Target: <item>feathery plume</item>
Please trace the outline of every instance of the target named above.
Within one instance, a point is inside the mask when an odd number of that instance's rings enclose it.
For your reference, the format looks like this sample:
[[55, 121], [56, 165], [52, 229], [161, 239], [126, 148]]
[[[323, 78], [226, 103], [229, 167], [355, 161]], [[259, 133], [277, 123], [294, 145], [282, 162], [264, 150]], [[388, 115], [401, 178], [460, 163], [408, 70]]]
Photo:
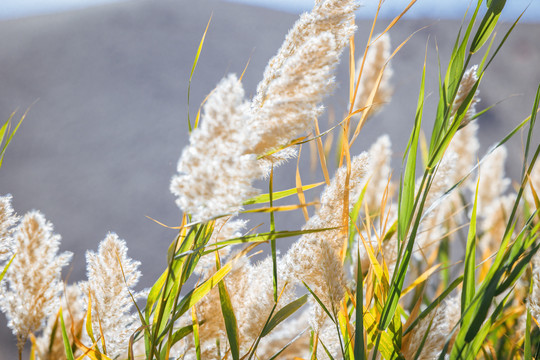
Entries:
[[19, 350], [23, 347], [30, 333], [40, 330], [48, 317], [56, 313], [59, 305], [59, 294], [63, 288], [60, 279], [62, 267], [66, 266], [70, 261], [72, 254], [67, 252], [57, 254], [60, 243], [60, 236], [53, 234], [53, 227], [39, 211], [31, 211], [24, 216], [13, 234], [15, 257], [6, 274], [8, 289], [3, 289], [1, 308], [8, 318], [8, 325], [17, 337]]
[[133, 303], [129, 293], [130, 291], [136, 300], [142, 296], [143, 292], [134, 292], [133, 289], [141, 275], [137, 269], [141, 263], [131, 260], [127, 255], [126, 243], [113, 233], [109, 233], [99, 246], [98, 252], [87, 251], [86, 257], [88, 282], [82, 284], [81, 289], [83, 293], [91, 296], [92, 306], [92, 326], [94, 334], [100, 334], [101, 327], [106, 345], [106, 354], [113, 358], [125, 354], [130, 337], [139, 325], [138, 315], [129, 313]]
[[421, 253], [416, 253], [417, 256], [428, 255], [435, 249], [437, 244], [443, 237], [446, 231], [443, 223], [447, 221], [452, 211], [452, 202], [450, 197], [443, 197], [454, 183], [457, 160], [457, 154], [447, 151], [438, 166], [437, 171], [430, 187], [425, 203], [425, 212], [423, 215], [420, 232], [415, 243], [415, 248], [420, 250]]
[[[474, 65], [465, 72], [460, 83], [457, 93], [452, 106], [451, 115], [453, 117], [469, 95], [478, 79], [477, 73], [478, 65]], [[481, 100], [479, 97], [479, 90], [476, 90], [473, 96], [469, 106], [465, 115], [460, 125], [460, 129], [464, 127], [470, 123], [476, 114], [476, 104]]]
[[265, 70], [263, 80], [259, 83], [256, 94], [252, 102], [253, 117], [250, 121], [250, 129], [259, 139], [252, 152], [262, 155], [273, 149], [286, 144], [311, 127], [313, 119], [319, 115], [322, 109], [318, 105], [333, 87], [334, 83], [333, 73], [342, 52], [356, 28], [354, 24], [354, 12], [357, 6], [354, 0], [328, 0], [317, 1], [311, 13], [304, 13], [289, 32], [277, 54], [270, 61]]
[[[243, 294], [235, 299], [237, 303], [239, 323], [238, 324], [240, 333], [248, 346], [255, 340], [260, 333], [272, 310], [275, 304], [274, 300], [273, 281], [273, 266], [271, 256], [253, 265], [249, 268], [243, 281], [249, 285], [237, 292]], [[295, 293], [294, 284], [288, 284], [285, 275], [286, 268], [281, 258], [277, 258], [278, 294], [282, 294], [276, 307], [276, 312], [286, 304], [295, 299]]]
[[[477, 160], [477, 155], [480, 145], [477, 137], [478, 125], [475, 121], [465, 127], [458, 130], [452, 139], [447, 150], [447, 153], [453, 153], [457, 155], [455, 159], [455, 174], [454, 183], [456, 183], [465, 177], [476, 164]], [[477, 187], [475, 183], [473, 187]]]
[[484, 208], [483, 219], [480, 224], [480, 229], [483, 234], [478, 244], [482, 251], [496, 251], [499, 247], [506, 229], [506, 225], [509, 218], [516, 198], [515, 194], [511, 194], [502, 196], [491, 202], [489, 207]]
[[[345, 239], [341, 230], [345, 191], [345, 178], [347, 174], [347, 167], [341, 167], [336, 173], [334, 178], [321, 195], [321, 206], [315, 215], [310, 218], [303, 229], [335, 228], [337, 229], [303, 235], [289, 250], [282, 261], [285, 265], [285, 279], [293, 284], [300, 284], [304, 281], [320, 297], [328, 308], [337, 308], [344, 291], [344, 277], [343, 268], [339, 255]], [[361, 192], [369, 164], [369, 156], [366, 152], [351, 159], [351, 171], [349, 185], [349, 211], [353, 207]], [[313, 324], [317, 329], [324, 319], [315, 319]]]
[[183, 152], [178, 165], [178, 174], [172, 178], [170, 189], [178, 198], [177, 203], [179, 207], [193, 216], [194, 220], [204, 220], [223, 214], [238, 212], [242, 207], [243, 201], [259, 193], [252, 186], [252, 181], [268, 173], [271, 164], [276, 164], [296, 154], [294, 149], [286, 149], [270, 155], [266, 153], [287, 144], [311, 126], [312, 120], [322, 111], [318, 105], [334, 84], [333, 71], [348, 40], [356, 28], [353, 22], [356, 5], [354, 0], [328, 0], [317, 2], [312, 12], [302, 16], [289, 33], [277, 55], [270, 61], [256, 95], [251, 104], [244, 99], [244, 90], [235, 76], [231, 75], [224, 79], [210, 95], [205, 105], [200, 127], [194, 130], [190, 138], [190, 144]]
[[19, 217], [15, 215], [14, 211], [11, 204], [12, 200], [12, 196], [8, 194], [4, 196], [0, 196], [0, 262], [4, 261], [8, 257], [10, 256], [13, 251], [13, 240], [11, 236], [14, 229], [14, 225], [18, 222]]
[[[382, 200], [387, 187], [390, 186], [389, 181], [391, 170], [391, 160], [392, 152], [390, 139], [387, 135], [383, 135], [370, 147], [369, 151], [370, 165], [368, 171], [369, 182], [364, 196], [363, 203], [367, 205], [370, 213], [376, 212], [380, 209]], [[391, 188], [389, 188], [387, 197], [391, 198]]]
[[478, 188], [478, 213], [481, 214], [485, 212], [506, 190], [510, 183], [510, 179], [506, 178], [504, 168], [507, 155], [507, 151], [504, 146], [500, 146], [491, 153], [483, 162], [480, 166], [479, 177], [480, 175], [480, 180]]
[[[63, 311], [63, 315], [68, 337], [71, 344], [74, 342], [73, 333], [80, 339], [82, 332], [85, 316], [83, 296], [85, 295], [81, 292], [79, 284], [75, 284], [67, 287], [61, 300], [61, 304]], [[53, 360], [66, 359], [65, 350], [62, 333], [59, 320], [57, 316], [50, 316], [46, 326], [41, 336], [36, 339], [36, 348], [38, 356], [40, 360]]]
[[[345, 179], [347, 172], [346, 167], [341, 167], [336, 173], [335, 177], [322, 193], [320, 203], [322, 204], [316, 214], [311, 217], [303, 228], [305, 230], [328, 228], [336, 228], [336, 229], [313, 233], [303, 235], [290, 249], [285, 256], [284, 261], [288, 264], [284, 267], [290, 271], [289, 276], [301, 280], [306, 275], [310, 273], [310, 269], [314, 262], [313, 259], [322, 255], [320, 247], [322, 243], [327, 242], [334, 253], [339, 253], [343, 244], [344, 239], [340, 234], [340, 229], [337, 229], [342, 226], [342, 218], [344, 202], [345, 186]], [[351, 160], [351, 171], [349, 183], [349, 208], [353, 207], [362, 190], [362, 186], [365, 182], [365, 178], [369, 164], [369, 157], [367, 153], [362, 153]]]
[[[339, 359], [343, 358], [342, 350], [340, 346], [340, 336], [336, 329], [336, 325], [326, 317], [325, 323], [321, 325], [319, 332], [319, 336], [317, 350], [317, 359], [324, 360]], [[332, 357], [329, 356], [324, 348], [325, 346]], [[319, 305], [318, 309], [322, 312]]]
[[528, 298], [527, 306], [530, 310], [531, 314], [537, 322], [540, 322], [540, 252], [537, 252], [534, 256], [531, 262], [532, 264], [532, 290]]
[[[443, 349], [448, 337], [451, 333], [454, 327], [459, 322], [461, 315], [459, 297], [454, 297], [446, 301], [435, 309], [414, 328], [408, 338], [408, 346], [403, 352], [405, 359], [414, 359], [417, 352], [427, 331], [429, 330], [426, 340], [418, 358], [420, 360], [429, 360], [438, 359]], [[453, 336], [457, 335], [456, 331]]]
[[[369, 106], [369, 114], [372, 115], [379, 111], [385, 103], [390, 101], [393, 91], [393, 87], [390, 82], [393, 72], [390, 63], [386, 63], [389, 59], [391, 46], [389, 33], [385, 33], [377, 39], [378, 35], [373, 37], [377, 40], [371, 44], [365, 56], [364, 66], [358, 87], [357, 95], [355, 99], [354, 110]], [[358, 79], [362, 65], [363, 57], [357, 60], [355, 78]], [[375, 91], [373, 99], [369, 104], [368, 101], [373, 91]], [[377, 85], [379, 76], [381, 79]]]
[[209, 97], [203, 109], [202, 121], [199, 127], [193, 131], [190, 137], [190, 144], [183, 152], [178, 164], [178, 174], [172, 178], [170, 191], [178, 197], [177, 202], [179, 207], [193, 216], [194, 220], [205, 220], [221, 214], [232, 213], [239, 211], [244, 200], [259, 193], [251, 184], [254, 179], [263, 176], [257, 161], [256, 156], [248, 153], [248, 147], [253, 138], [245, 129], [249, 112], [249, 105], [244, 99], [244, 90], [235, 75], [230, 75], [219, 83]]

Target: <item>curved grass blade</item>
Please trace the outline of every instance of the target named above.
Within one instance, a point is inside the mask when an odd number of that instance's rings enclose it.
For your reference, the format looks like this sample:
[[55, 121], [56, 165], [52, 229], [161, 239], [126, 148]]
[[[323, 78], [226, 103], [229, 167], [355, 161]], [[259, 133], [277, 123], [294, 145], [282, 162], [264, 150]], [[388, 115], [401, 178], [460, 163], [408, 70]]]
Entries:
[[[189, 325], [181, 328], [174, 332], [172, 337], [168, 339], [170, 346], [171, 347], [179, 341], [194, 331], [194, 327], [193, 325]], [[162, 358], [166, 358], [164, 353], [162, 350]], [[200, 325], [204, 322], [200, 321], [198, 325]]]
[[220, 298], [221, 308], [225, 324], [226, 331], [233, 360], [239, 360], [239, 338], [237, 322], [229, 295], [224, 282], [220, 281], [218, 285]]
[[[340, 228], [322, 228], [320, 229], [315, 229], [299, 230], [291, 231], [287, 230], [281, 231], [277, 231], [273, 234], [269, 232], [257, 234], [247, 235], [232, 239], [226, 240], [212, 244], [212, 248], [203, 252], [202, 255], [205, 255], [216, 251], [228, 246], [236, 244], [258, 243], [267, 242], [271, 235], [273, 235], [275, 239], [299, 236], [306, 234], [313, 233], [335, 230]], [[177, 257], [183, 257], [189, 255], [195, 251], [199, 251], [201, 249], [196, 249], [184, 253], [178, 254]]]
[[[407, 237], [416, 207], [415, 190], [416, 185], [415, 172], [417, 160], [417, 151], [423, 112], [427, 51], [426, 49], [422, 74], [421, 84], [416, 113], [414, 128], [409, 142], [406, 167], [399, 194], [398, 213], [398, 243], [402, 245]], [[379, 330], [385, 330], [392, 320], [399, 301], [413, 248], [414, 240], [414, 235], [411, 235], [407, 243], [407, 248], [403, 251], [399, 251], [404, 255], [399, 257], [396, 265], [396, 269], [392, 277], [388, 298], [384, 305], [379, 326]]]
[[267, 360], [273, 360], [277, 359], [280, 354], [284, 351], [292, 344], [296, 341], [305, 333], [307, 329], [304, 329], [304, 330], [289, 342], [281, 349], [271, 357]]
[[[276, 232], [275, 224], [274, 209], [270, 213], [270, 239], [272, 263], [273, 275], [273, 284], [274, 298], [274, 302], [277, 303], [278, 297], [278, 286], [277, 263], [277, 254], [276, 239], [274, 236], [275, 230]], [[269, 179], [269, 202], [270, 208], [273, 208], [273, 166], [272, 166]], [[305, 206], [308, 205], [304, 203], [303, 209], [305, 210]]]
[[464, 273], [463, 290], [462, 289], [461, 303], [462, 315], [465, 315], [464, 312], [469, 306], [475, 294], [475, 273], [476, 265], [475, 267], [476, 247], [476, 224], [477, 210], [480, 176], [478, 176], [472, 212], [470, 222], [465, 257]]
[[1, 282], [3, 278], [7, 272], [7, 271], [14, 259], [16, 255], [17, 254], [14, 254], [9, 261], [5, 266], [4, 268], [0, 274], [0, 282]]
[[311, 289], [306, 283], [302, 281], [302, 282], [304, 285], [324, 311], [328, 316], [333, 323], [336, 324], [336, 322], [334, 318], [331, 314], [327, 308], [322, 302], [320, 299]]
[[227, 274], [231, 271], [233, 263], [229, 262], [220, 269], [211, 277], [203, 283], [194, 289], [184, 296], [180, 302], [175, 308], [174, 315], [171, 320], [164, 328], [159, 336], [160, 339], [167, 333], [169, 329], [180, 316], [181, 316], [194, 305], [210, 292], [210, 290], [219, 284]]
[[[361, 265], [361, 261], [357, 261], [357, 267], [356, 290], [356, 311], [354, 345], [354, 360], [363, 360], [367, 359], [366, 355], [365, 346], [364, 336], [363, 315], [363, 273]], [[357, 250], [357, 259], [360, 259], [360, 252], [358, 247]]]
[[412, 331], [417, 324], [428, 315], [456, 288], [460, 285], [463, 280], [463, 276], [460, 276], [449, 285], [447, 289], [438, 297], [420, 314], [418, 316], [407, 328], [402, 335], [405, 335]]
[[297, 299], [286, 305], [277, 312], [270, 320], [263, 329], [260, 337], [263, 337], [269, 334], [274, 328], [293, 314], [304, 305], [307, 301], [308, 295], [306, 294], [301, 297]]
[[11, 133], [9, 133], [9, 129], [11, 126], [11, 121], [15, 113], [12, 113], [11, 115], [5, 123], [0, 130], [0, 146], [6, 134], [9, 134], [9, 136], [5, 142], [0, 153], [0, 168], [1, 168], [6, 150], [16, 132], [17, 132], [22, 122], [26, 116], [28, 111], [28, 109], [23, 115]]
[[[279, 191], [277, 192], [273, 192], [272, 197], [274, 201], [294, 195], [298, 193], [298, 188], [291, 188], [291, 189]], [[266, 203], [270, 201], [270, 194], [262, 194], [258, 196], [247, 200], [242, 204], [246, 205]], [[321, 182], [302, 186], [301, 189], [303, 191], [309, 190], [320, 186], [326, 183], [324, 182]]]
[[65, 355], [66, 355], [67, 360], [74, 360], [74, 357], [70, 342], [68, 336], [65, 325], [64, 318], [63, 320], [62, 308], [60, 308], [59, 313], [60, 322], [61, 326], [62, 336], [64, 344]]
[[506, 0], [488, 0], [488, 10], [481, 22], [474, 37], [470, 47], [469, 52], [472, 54], [476, 53], [485, 43], [491, 35], [497, 23], [500, 16], [501, 12], [505, 5]]
[[423, 337], [419, 346], [414, 356], [414, 360], [418, 360], [424, 347], [428, 336], [432, 326], [433, 320], [432, 318], [427, 329], [423, 336]]
[[201, 354], [200, 339], [199, 328], [199, 324], [196, 313], [196, 309], [195, 305], [191, 308], [192, 312], [192, 316], [193, 324], [192, 331], [194, 338], [196, 356], [197, 360], [201, 360]]
[[207, 33], [212, 17], [212, 15], [211, 15], [204, 32], [198, 48], [196, 54], [192, 67], [190, 75], [188, 84], [187, 101], [187, 113], [188, 123], [189, 133], [191, 133], [192, 129], [190, 118], [189, 103], [190, 105], [190, 91], [191, 83], [194, 72], [197, 65], [198, 61], [204, 42]]
[[525, 329], [524, 350], [524, 360], [532, 360], [531, 338], [531, 316], [529, 308], [527, 308], [526, 326]]

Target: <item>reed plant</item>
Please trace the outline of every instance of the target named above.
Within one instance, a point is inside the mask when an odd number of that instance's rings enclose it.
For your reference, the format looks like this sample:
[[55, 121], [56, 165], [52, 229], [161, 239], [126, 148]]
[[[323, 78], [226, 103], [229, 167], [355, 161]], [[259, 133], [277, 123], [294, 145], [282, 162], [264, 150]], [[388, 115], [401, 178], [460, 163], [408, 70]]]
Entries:
[[[430, 133], [423, 125], [426, 68], [424, 61], [413, 128], [399, 170], [391, 168], [392, 149], [389, 137], [382, 134], [365, 153], [351, 155], [351, 148], [366, 122], [392, 99], [392, 59], [408, 40], [391, 49], [390, 32], [414, 1], [379, 34], [375, 36], [376, 15], [362, 56], [355, 60], [354, 17], [359, 5], [353, 0], [316, 0], [312, 11], [301, 15], [270, 62], [252, 100], [245, 97], [241, 76], [227, 75], [206, 98], [194, 120], [187, 116], [190, 141], [181, 156], [170, 186], [184, 217], [164, 259], [164, 271], [149, 290], [136, 291], [139, 263], [128, 257], [126, 242], [110, 232], [95, 252], [87, 252], [88, 281], [62, 286], [61, 270], [70, 260], [70, 253], [56, 254], [60, 238], [39, 211], [18, 217], [11, 207], [11, 196], [0, 197], [0, 253], [2, 264], [0, 306], [17, 338], [20, 355], [26, 340], [31, 339], [31, 359], [374, 359], [540, 359], [540, 301], [539, 208], [540, 168], [536, 163], [540, 148], [532, 139], [540, 98], [540, 89], [531, 101], [531, 114], [480, 157], [476, 119], [489, 109], [477, 111], [482, 79], [518, 21], [499, 39], [494, 34], [505, 0], [477, 1], [465, 16], [444, 72], [439, 66], [439, 102]], [[324, 176], [320, 183], [303, 184], [299, 172], [290, 189], [275, 190], [272, 182], [282, 163], [298, 155], [298, 148], [305, 143], [315, 144]], [[350, 95], [340, 123], [321, 134], [317, 120], [323, 110], [321, 103], [334, 86], [334, 70], [347, 47], [349, 51]], [[521, 130], [525, 139], [522, 171], [512, 188], [504, 172], [505, 143]], [[302, 211], [307, 221], [298, 231], [276, 229], [275, 212]], [[248, 230], [245, 215], [255, 212], [268, 214], [269, 231]], [[331, 134], [339, 139], [335, 147], [339, 166], [331, 178], [327, 160]], [[255, 263], [250, 257], [261, 244], [270, 244], [268, 258]], [[276, 243], [285, 237], [296, 240], [286, 252], [278, 254]], [[305, 190], [321, 188], [318, 202], [306, 202]], [[267, 179], [268, 189], [256, 189], [254, 180]], [[195, 68], [204, 40], [204, 35], [190, 74]], [[275, 205], [282, 198], [289, 205]]]

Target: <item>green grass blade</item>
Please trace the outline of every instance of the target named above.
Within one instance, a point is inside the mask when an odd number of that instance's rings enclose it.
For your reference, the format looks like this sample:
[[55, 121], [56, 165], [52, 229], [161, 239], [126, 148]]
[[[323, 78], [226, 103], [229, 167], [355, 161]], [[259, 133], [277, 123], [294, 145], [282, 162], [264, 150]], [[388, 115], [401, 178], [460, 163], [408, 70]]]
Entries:
[[195, 348], [196, 356], [197, 360], [201, 360], [201, 355], [200, 338], [199, 325], [198, 320], [194, 314], [196, 314], [194, 308], [192, 308], [193, 314], [192, 312], [193, 324], [193, 329], [192, 333], [193, 333]]
[[500, 16], [501, 12], [505, 5], [506, 0], [493, 0], [488, 2], [488, 10], [479, 26], [471, 44], [469, 51], [472, 54], [476, 53], [485, 43], [491, 35], [497, 23]]
[[174, 333], [172, 337], [169, 341], [171, 342], [171, 346], [173, 345], [188, 335], [193, 332], [193, 328], [192, 324], [187, 326], [183, 327], [176, 331]]
[[280, 354], [284, 351], [291, 345], [296, 341], [304, 334], [307, 329], [305, 329], [294, 338], [289, 342], [281, 349], [276, 353], [267, 360], [273, 360], [277, 359]]
[[[25, 118], [27, 114], [27, 112], [25, 112], [13, 130], [9, 135], [8, 139], [6, 140], [0, 153], [0, 168], [1, 168], [6, 150], [12, 139], [18, 130], [22, 122]], [[3, 129], [2, 137], [2, 141], [3, 140], [5, 133], [5, 129]], [[9, 118], [8, 122], [10, 122], [13, 115]], [[2, 142], [0, 140], [0, 146]]]
[[[277, 262], [277, 256], [276, 239], [274, 235], [276, 230], [275, 225], [274, 211], [270, 211], [270, 239], [271, 251], [273, 270], [273, 283], [274, 299], [274, 303], [277, 303], [278, 297], [278, 285]], [[273, 166], [270, 173], [269, 182], [269, 204], [272, 209], [273, 205]]]
[[307, 293], [301, 297], [297, 299], [286, 305], [277, 312], [266, 325], [262, 331], [261, 337], [268, 335], [274, 328], [293, 314], [299, 309], [307, 302], [308, 297]]
[[487, 48], [481, 61], [478, 65], [478, 70], [477, 68], [478, 73], [482, 73], [485, 69], [484, 67], [487, 59], [492, 47], [495, 40], [496, 34], [497, 33], [493, 33], [493, 36], [491, 36], [491, 39]]
[[433, 154], [442, 137], [446, 131], [450, 117], [451, 108], [455, 98], [463, 75], [470, 59], [470, 54], [466, 59], [466, 50], [469, 39], [477, 16], [483, 0], [478, 0], [475, 10], [470, 20], [464, 35], [460, 42], [461, 32], [461, 28], [458, 34], [449, 62], [444, 82], [439, 91], [440, 97], [430, 143], [429, 152], [430, 156]]
[[463, 276], [460, 276], [449, 285], [443, 292], [439, 297], [429, 304], [427, 308], [413, 321], [405, 331], [403, 335], [405, 335], [412, 331], [416, 325], [430, 313], [456, 288], [460, 285], [463, 280]]
[[363, 315], [363, 272], [361, 266], [359, 247], [357, 250], [357, 267], [356, 290], [356, 312], [355, 331], [354, 354], [354, 360], [363, 360], [367, 359], [365, 348], [364, 338]]
[[188, 310], [205, 296], [229, 273], [232, 268], [232, 263], [228, 263], [220, 269], [211, 277], [194, 289], [184, 296], [180, 302], [176, 307], [173, 318], [171, 320], [163, 330], [164, 331], [160, 334], [160, 338], [163, 337], [176, 320]]
[[189, 109], [190, 101], [190, 90], [192, 78], [199, 59], [208, 29], [212, 18], [212, 15], [211, 15], [198, 47], [194, 61], [192, 65], [192, 69], [191, 70], [188, 84], [187, 101], [187, 111], [188, 125], [189, 131], [191, 134], [192, 128], [190, 118], [190, 113]]
[[337, 323], [333, 317], [333, 316], [327, 308], [322, 302], [320, 299], [311, 289], [305, 282], [302, 282], [307, 289], [311, 294], [316, 301], [321, 307], [323, 310], [328, 316], [332, 321], [335, 325]]
[[[426, 59], [428, 53], [426, 52], [422, 74], [421, 84], [417, 107], [413, 132], [411, 135], [410, 146], [407, 157], [407, 161], [401, 189], [400, 190], [400, 199], [398, 209], [398, 242], [402, 245], [407, 237], [415, 210], [415, 193], [416, 181], [415, 177], [416, 171], [418, 142], [421, 128], [423, 109], [425, 89]], [[379, 324], [379, 330], [385, 330], [393, 319], [394, 313], [397, 307], [408, 267], [414, 241], [413, 236], [408, 240], [407, 249], [403, 252], [403, 256], [397, 260], [396, 269], [392, 277], [388, 298], [384, 306]]]
[[537, 114], [539, 108], [540, 102], [540, 83], [535, 96], [533, 107], [530, 118], [529, 125], [529, 130], [526, 143], [525, 150], [525, 154], [523, 164], [522, 174], [522, 178], [524, 178], [526, 170], [527, 164], [527, 158], [529, 151], [533, 132], [532, 131], [535, 125]]
[[239, 338], [237, 322], [229, 295], [225, 285], [223, 281], [220, 281], [218, 285], [220, 298], [221, 308], [225, 324], [226, 331], [233, 360], [238, 360], [240, 356], [239, 355]]
[[[272, 197], [273, 201], [285, 198], [297, 194], [298, 190], [297, 188], [291, 188], [291, 189], [274, 192], [272, 193]], [[258, 196], [247, 200], [242, 204], [247, 205], [267, 203], [270, 201], [270, 194], [262, 194]], [[302, 186], [302, 191], [309, 190], [320, 186], [326, 183], [324, 182], [318, 182], [320, 183], [311, 184]]]
[[168, 275], [168, 268], [159, 278], [154, 284], [151, 289], [147, 298], [147, 303], [145, 309], [145, 317], [147, 322], [149, 321], [151, 313], [153, 312], [154, 306], [162, 290]]
[[[319, 339], [319, 343], [323, 346], [323, 350], [324, 349], [326, 354], [330, 360], [335, 360], [335, 358], [333, 357], [328, 349], [323, 342]], [[316, 359], [317, 359], [316, 355], [315, 358]]]
[[0, 145], [2, 144], [5, 136], [8, 132], [8, 128], [15, 114], [15, 112], [13, 112], [0, 128]]
[[366, 191], [370, 181], [367, 181], [362, 190], [361, 193], [349, 215], [350, 219], [349, 223], [349, 227], [348, 248], [347, 255], [349, 259], [351, 254], [349, 249], [352, 249], [355, 237], [357, 233], [357, 227], [356, 223], [357, 223], [361, 208]]
[[[340, 229], [338, 228], [322, 228], [320, 229], [293, 230], [291, 231], [289, 230], [277, 231], [272, 234], [271, 232], [248, 235], [243, 236], [231, 239], [218, 242], [211, 246], [218, 246], [218, 250], [226, 246], [237, 244], [257, 243], [262, 242], [267, 242], [272, 235], [275, 239], [300, 236], [306, 234], [322, 232]], [[181, 254], [177, 255], [177, 257], [186, 256], [192, 252], [186, 252]], [[215, 249], [209, 249], [203, 253], [203, 255], [215, 251]]]
[[527, 310], [527, 314], [525, 331], [524, 348], [524, 360], [532, 360], [531, 336], [531, 320], [532, 322], [530, 311], [528, 307]]
[[475, 336], [472, 340], [465, 358], [468, 359], [473, 359], [477, 358], [477, 355], [482, 347], [485, 339], [488, 336], [492, 326], [503, 310], [507, 301], [511, 294], [509, 293], [497, 306], [491, 315], [479, 330]]
[[432, 326], [433, 320], [434, 319], [432, 319], [429, 324], [427, 329], [423, 336], [418, 348], [414, 356], [414, 360], [418, 360], [425, 345], [425, 343], [427, 339]]
[[524, 347], [523, 352], [523, 360], [532, 360], [531, 336], [531, 320], [532, 322], [531, 315], [531, 311], [530, 313], [528, 306], [527, 308], [527, 320], [525, 326], [525, 340], [523, 346]]
[[495, 51], [492, 55], [490, 59], [485, 67], [485, 69], [487, 69], [506, 41], [510, 34], [514, 29], [517, 24], [525, 12], [524, 10], [517, 19], [516, 19], [503, 38]]
[[473, 206], [472, 212], [469, 225], [469, 229], [465, 256], [464, 275], [463, 287], [461, 301], [462, 316], [474, 297], [476, 284], [475, 279], [476, 238], [476, 222], [477, 214], [478, 194], [480, 179], [479, 175], [477, 182]]
[[62, 308], [60, 308], [59, 315], [63, 340], [65, 353], [67, 360], [74, 360], [74, 356], [69, 339], [66, 329], [64, 319], [63, 320]]

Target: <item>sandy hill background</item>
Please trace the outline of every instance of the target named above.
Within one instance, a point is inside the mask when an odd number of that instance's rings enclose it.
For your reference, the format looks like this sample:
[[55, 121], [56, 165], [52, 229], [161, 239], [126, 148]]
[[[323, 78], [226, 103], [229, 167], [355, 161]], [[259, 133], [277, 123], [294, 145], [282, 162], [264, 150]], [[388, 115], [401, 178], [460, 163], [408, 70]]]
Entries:
[[[209, 0], [136, 0], [73, 12], [0, 22], [0, 119], [6, 119], [17, 107], [19, 116], [30, 106], [29, 114], [8, 150], [0, 176], [0, 194], [13, 193], [15, 210], [20, 214], [32, 209], [40, 209], [63, 238], [62, 249], [74, 252], [70, 281], [85, 279], [85, 250], [94, 249], [110, 230], [128, 242], [130, 256], [143, 262], [141, 287], [149, 287], [163, 269], [166, 250], [176, 232], [159, 226], [144, 216], [149, 216], [169, 225], [178, 225], [181, 214], [167, 188], [182, 149], [187, 143], [187, 91], [189, 74], [195, 53], [208, 19], [213, 16], [201, 57], [192, 82], [191, 111], [193, 117], [199, 104], [223, 76], [229, 72], [241, 73], [250, 58], [244, 81], [247, 94], [252, 95], [268, 60], [277, 50], [297, 16], [248, 6]], [[402, 22], [391, 31], [394, 47], [419, 28], [430, 25], [415, 35], [393, 61], [395, 92], [393, 102], [367, 124], [353, 151], [357, 153], [368, 148], [380, 134], [390, 133], [398, 165], [413, 123], [425, 47], [429, 37], [428, 94], [425, 130], [430, 131], [437, 95], [436, 40], [444, 68], [460, 23], [451, 21], [421, 20]], [[490, 69], [480, 88], [483, 108], [503, 99], [508, 99], [480, 119], [483, 150], [499, 139], [530, 113], [534, 94], [540, 78], [540, 26], [526, 24], [519, 26]], [[341, 85], [325, 105], [339, 117], [344, 112], [347, 96], [347, 61], [345, 57], [337, 74]], [[16, 359], [15, 341], [2, 314], [0, 318], [0, 360]], [[276, 172], [276, 190], [294, 186], [294, 169], [297, 164], [293, 161]], [[310, 172], [309, 150], [305, 147], [301, 165], [304, 183], [322, 180], [320, 171]], [[277, 216], [282, 228], [295, 229], [303, 225], [301, 212]], [[520, 169], [521, 142], [518, 137], [511, 145], [512, 159], [507, 170], [515, 172]], [[361, 21], [357, 35], [357, 57], [361, 53], [371, 24]], [[377, 30], [382, 31], [389, 21], [381, 19]], [[250, 222], [254, 226], [267, 219], [261, 217]], [[507, 26], [501, 26], [499, 33], [501, 39]], [[326, 127], [327, 112], [320, 121]], [[284, 248], [293, 240], [282, 241]]]

